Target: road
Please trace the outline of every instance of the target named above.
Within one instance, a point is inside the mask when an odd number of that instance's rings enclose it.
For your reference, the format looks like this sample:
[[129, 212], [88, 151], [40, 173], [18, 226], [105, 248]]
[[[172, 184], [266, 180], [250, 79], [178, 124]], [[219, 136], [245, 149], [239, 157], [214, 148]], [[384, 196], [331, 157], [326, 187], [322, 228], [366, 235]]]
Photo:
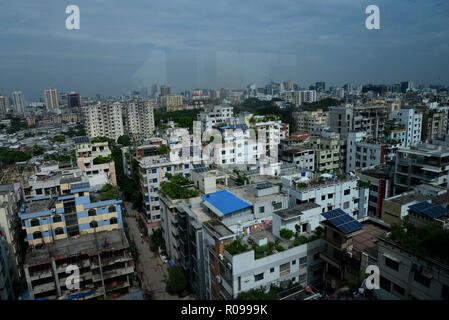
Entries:
[[170, 295], [166, 290], [166, 285], [168, 278], [168, 264], [162, 262], [158, 254], [151, 252], [148, 238], [142, 243], [140, 235], [141, 233], [138, 222], [134, 216], [134, 213], [138, 214], [137, 210], [132, 210], [132, 204], [128, 202], [124, 203], [128, 211], [128, 215], [125, 219], [129, 228], [129, 235], [131, 239], [134, 239], [139, 253], [139, 261], [137, 265], [137, 272], [142, 275], [143, 279], [144, 289], [148, 290], [151, 294], [151, 300], [179, 300], [180, 298], [176, 295]]

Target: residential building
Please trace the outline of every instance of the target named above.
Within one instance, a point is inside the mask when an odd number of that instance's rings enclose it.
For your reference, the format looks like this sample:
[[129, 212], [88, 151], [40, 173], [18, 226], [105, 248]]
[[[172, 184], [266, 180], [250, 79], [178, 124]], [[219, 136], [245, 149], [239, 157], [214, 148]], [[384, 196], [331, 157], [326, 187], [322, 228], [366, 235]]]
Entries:
[[60, 108], [59, 107], [59, 99], [57, 89], [45, 89], [44, 91], [46, 110], [49, 111]]
[[408, 191], [410, 192], [405, 192], [398, 195], [383, 199], [382, 204], [381, 219], [386, 223], [390, 225], [399, 225], [404, 218], [408, 215], [408, 208], [412, 205], [429, 199], [429, 196], [424, 196], [416, 191]]
[[152, 104], [148, 101], [141, 99], [135, 99], [126, 105], [124, 115], [125, 113], [125, 130], [127, 134], [135, 140], [148, 139], [153, 136], [154, 128], [155, 130], [154, 117], [154, 110]]
[[376, 298], [383, 300], [449, 300], [449, 264], [447, 257], [446, 245], [435, 249], [429, 252], [428, 247], [422, 249], [420, 254], [413, 249], [405, 246], [400, 243], [401, 239], [391, 239], [391, 237], [378, 237], [378, 264], [380, 276], [380, 289], [375, 291]]
[[54, 242], [59, 240], [102, 231], [108, 231], [122, 228], [121, 201], [116, 199], [105, 200], [100, 190], [91, 188], [86, 178], [78, 177], [61, 179], [60, 194], [28, 198], [24, 202], [19, 212], [19, 216], [22, 222], [22, 229], [26, 231], [26, 241], [29, 245], [34, 247]]
[[425, 226], [432, 223], [436, 224], [440, 226], [444, 229], [449, 229], [449, 209], [440, 205], [434, 204], [428, 200], [418, 203], [409, 206], [409, 222], [418, 227]]
[[160, 97], [160, 101], [162, 108], [163, 108], [168, 112], [179, 110], [182, 110], [183, 104], [183, 100], [181, 95], [164, 95]]
[[281, 160], [290, 163], [296, 164], [298, 168], [307, 169], [313, 171], [315, 170], [315, 149], [306, 147], [284, 150], [281, 154]]
[[[39, 248], [33, 248], [27, 255], [24, 267], [29, 294], [32, 300], [70, 300], [113, 299], [127, 295], [134, 290], [138, 288], [138, 284], [134, 277], [134, 270], [133, 260], [124, 231], [120, 229], [94, 232], [78, 237], [71, 237], [58, 240]], [[67, 280], [73, 269], [68, 269], [69, 265], [79, 267], [79, 290], [67, 288]]]
[[197, 117], [197, 121], [201, 121], [201, 131], [203, 132], [207, 129], [211, 128], [216, 125], [220, 124], [225, 123], [229, 125], [234, 124], [235, 120], [234, 121], [233, 109], [230, 105], [224, 104], [216, 106], [205, 106], [204, 111], [200, 112]]
[[365, 132], [349, 132], [347, 141], [346, 172], [354, 171], [372, 167], [383, 164], [394, 162], [394, 158], [400, 145], [399, 141], [382, 139], [382, 140], [367, 139]]
[[9, 98], [5, 96], [1, 96], [0, 94], [0, 116], [3, 117], [9, 112]]
[[16, 91], [12, 93], [14, 112], [16, 114], [24, 114], [25, 112], [25, 100], [23, 92], [19, 91]]
[[322, 212], [329, 211], [337, 208], [341, 208], [347, 212], [353, 217], [359, 219], [368, 215], [368, 195], [369, 191], [367, 186], [362, 186], [358, 184], [358, 178], [354, 176], [333, 176], [329, 174], [316, 175], [307, 177], [305, 172], [282, 177], [283, 190], [289, 195], [289, 207], [308, 202], [313, 202], [317, 204], [321, 207]]
[[375, 265], [378, 259], [377, 255], [378, 249], [376, 240], [380, 235], [384, 235], [389, 231], [389, 227], [381, 221], [367, 216], [364, 220], [357, 221], [341, 209], [336, 209], [322, 214], [325, 219], [321, 223], [324, 228], [324, 248], [319, 257], [325, 261], [325, 275], [324, 279], [326, 291], [332, 294], [349, 282], [357, 278], [360, 273], [365, 271], [368, 265]]
[[368, 206], [368, 216], [374, 217], [378, 219], [382, 219], [382, 208], [383, 200], [389, 198], [393, 195], [393, 188], [392, 184], [393, 180], [393, 172], [388, 166], [382, 165], [373, 168], [361, 170], [356, 173], [360, 180], [359, 184], [363, 184], [367, 185], [369, 189]]
[[445, 140], [447, 134], [448, 124], [448, 120], [447, 113], [443, 111], [439, 111], [436, 109], [431, 109], [426, 106], [418, 106], [414, 108], [422, 114], [422, 132], [421, 141], [429, 143], [434, 140]]
[[308, 111], [294, 112], [293, 115], [296, 125], [296, 129], [299, 131], [305, 131], [309, 133], [315, 130], [318, 126], [322, 125], [326, 125], [327, 121], [327, 112], [323, 112], [322, 108], [315, 111]]
[[376, 139], [380, 138], [383, 133], [386, 117], [387, 119], [386, 107], [382, 105], [377, 106], [375, 105], [361, 105], [355, 106], [348, 104], [344, 106], [330, 107], [328, 113], [328, 123], [331, 128], [343, 138], [346, 138], [351, 131], [357, 131], [366, 132], [369, 137]]
[[84, 108], [85, 116], [84, 114], [86, 132], [90, 138], [99, 137], [107, 137], [111, 139], [117, 140], [120, 136], [124, 135], [124, 132], [122, 116], [122, 108], [121, 104], [117, 102], [114, 103], [104, 102], [99, 102], [95, 105], [91, 105]]
[[11, 256], [9, 250], [9, 246], [4, 235], [0, 226], [0, 300], [14, 300], [14, 291], [13, 287], [14, 279], [14, 270], [11, 266]]
[[170, 93], [171, 89], [169, 85], [161, 85], [160, 88], [160, 96], [165, 96], [170, 95]]
[[389, 119], [398, 121], [404, 126], [406, 130], [406, 134], [405, 147], [410, 147], [415, 145], [421, 141], [422, 127], [422, 120], [423, 116], [421, 113], [417, 113], [413, 107], [403, 106], [399, 111], [393, 112], [389, 115]]
[[407, 130], [403, 124], [398, 120], [387, 120], [385, 124], [385, 129], [384, 138], [388, 141], [396, 141], [401, 144], [400, 145], [400, 146], [405, 148], [407, 145]]
[[426, 183], [445, 188], [449, 188], [449, 147], [421, 143], [408, 149], [398, 149], [396, 156], [394, 186], [394, 193], [399, 194], [413, 189], [414, 186], [424, 183]]
[[116, 186], [117, 184], [115, 164], [111, 157], [112, 153], [107, 142], [101, 142], [91, 143], [87, 137], [77, 137], [75, 140], [75, 148], [77, 163], [78, 166], [81, 170], [88, 178], [91, 186], [102, 186], [108, 183]]
[[340, 159], [339, 156], [339, 139], [331, 137], [311, 136], [306, 144], [308, 148], [313, 148], [315, 151], [315, 171], [320, 172], [334, 172], [338, 170], [340, 165], [339, 164]]

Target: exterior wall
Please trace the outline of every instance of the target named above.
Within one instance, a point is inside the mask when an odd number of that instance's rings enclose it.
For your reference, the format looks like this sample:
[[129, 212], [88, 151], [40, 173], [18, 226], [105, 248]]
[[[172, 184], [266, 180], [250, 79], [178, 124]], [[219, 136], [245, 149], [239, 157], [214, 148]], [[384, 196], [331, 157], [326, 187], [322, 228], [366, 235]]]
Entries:
[[[283, 281], [288, 281], [293, 280], [294, 283], [299, 283], [305, 286], [308, 282], [308, 269], [313, 266], [316, 270], [316, 261], [314, 258], [314, 254], [320, 251], [321, 240], [317, 240], [312, 242], [302, 245], [259, 259], [255, 259], [253, 250], [233, 256], [224, 250], [224, 257], [223, 264], [230, 272], [220, 273], [221, 283], [222, 287], [227, 291], [230, 296], [234, 299], [242, 292], [248, 291], [252, 289], [257, 289], [261, 287], [269, 287], [271, 284], [279, 286]], [[280, 272], [280, 265], [289, 264], [289, 270]], [[264, 273], [263, 280], [256, 281], [254, 275]], [[228, 261], [231, 265], [231, 271], [227, 266]]]
[[[392, 294], [396, 299], [442, 300], [443, 286], [446, 286], [446, 291], [449, 284], [449, 266], [433, 262], [431, 260], [419, 258], [407, 251], [389, 241], [381, 240], [378, 243], [379, 247], [378, 262], [381, 277], [387, 279], [390, 283], [384, 284], [381, 278], [381, 289], [375, 293], [381, 297], [391, 297]], [[430, 279], [430, 284], [427, 286], [413, 279], [416, 273], [422, 274]], [[400, 263], [397, 271], [386, 265], [386, 260], [392, 258]], [[400, 291], [395, 290], [394, 285], [401, 287], [404, 291], [403, 295]]]

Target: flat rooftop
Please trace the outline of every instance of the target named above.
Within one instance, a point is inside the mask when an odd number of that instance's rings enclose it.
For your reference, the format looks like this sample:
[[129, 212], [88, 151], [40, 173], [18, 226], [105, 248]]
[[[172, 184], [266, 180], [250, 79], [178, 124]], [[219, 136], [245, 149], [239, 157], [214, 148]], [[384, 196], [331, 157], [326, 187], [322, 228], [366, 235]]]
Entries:
[[27, 214], [37, 212], [46, 211], [51, 209], [54, 208], [54, 205], [56, 198], [47, 198], [49, 199], [44, 199], [36, 200], [29, 202], [25, 202], [25, 211], [21, 214]]
[[319, 205], [313, 202], [306, 202], [308, 203], [303, 203], [291, 208], [286, 209], [279, 211], [275, 213], [283, 219], [285, 220], [290, 219], [296, 217], [300, 215], [305, 211], [315, 208], [320, 207]]
[[377, 222], [374, 219], [370, 218], [362, 222], [362, 231], [354, 236], [353, 237], [353, 250], [359, 252], [363, 252], [367, 254], [372, 257], [377, 257], [378, 251], [377, 239], [379, 235], [386, 234], [389, 230], [389, 228]]
[[430, 198], [422, 195], [415, 191], [411, 191], [413, 192], [408, 192], [392, 198], [386, 199], [387, 200], [396, 203], [400, 205], [405, 205], [414, 201], [424, 201]]
[[211, 221], [206, 221], [204, 224], [208, 229], [214, 232], [215, 232], [219, 239], [220, 238], [229, 237], [234, 235], [234, 231], [233, 233], [227, 226], [220, 222], [215, 220], [209, 220]]
[[251, 204], [241, 199], [232, 193], [226, 190], [221, 190], [216, 192], [205, 195], [201, 197], [209, 204], [218, 210], [224, 215], [241, 210], [251, 207]]
[[111, 251], [123, 249], [128, 247], [128, 242], [122, 229], [116, 229], [115, 230], [92, 233], [83, 235], [78, 238], [74, 237], [70, 238], [57, 240], [38, 249], [34, 249], [26, 254], [25, 265], [35, 265], [49, 260], [53, 257], [67, 257], [77, 255], [81, 252], [87, 252], [87, 254], [92, 255], [105, 251]]
[[359, 173], [364, 175], [378, 179], [386, 179], [391, 178], [388, 174], [388, 168], [386, 167], [379, 167], [381, 168], [366, 169], [368, 170], [359, 171]]
[[[254, 205], [255, 203], [267, 201], [278, 198], [283, 196], [285, 197], [284, 193], [278, 192], [262, 196], [257, 196], [249, 190], [248, 191], [247, 186], [239, 186], [241, 187], [237, 187], [229, 189], [229, 191], [238, 196], [238, 197], [247, 201]], [[250, 185], [255, 188], [256, 188], [256, 185]]]

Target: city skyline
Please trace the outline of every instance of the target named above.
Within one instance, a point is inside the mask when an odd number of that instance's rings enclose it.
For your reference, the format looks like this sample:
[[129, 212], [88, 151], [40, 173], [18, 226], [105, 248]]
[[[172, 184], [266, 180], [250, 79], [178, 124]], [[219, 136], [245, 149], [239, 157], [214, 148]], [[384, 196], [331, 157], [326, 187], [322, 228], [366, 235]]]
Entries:
[[407, 80], [448, 85], [449, 77], [443, 70], [449, 69], [448, 54], [449, 27], [446, 20], [449, 4], [443, 1], [429, 3], [404, 1], [389, 2], [380, 0], [376, 2], [380, 9], [380, 30], [367, 30], [365, 26], [367, 2], [341, 1], [337, 4], [321, 1], [304, 1], [300, 4], [288, 1], [256, 3], [224, 2], [213, 7], [206, 6], [201, 1], [196, 5], [173, 1], [154, 3], [136, 2], [132, 6], [117, 2], [111, 3], [79, 1], [81, 30], [66, 30], [65, 25], [65, 8], [72, 3], [66, 1], [59, 3], [35, 3], [28, 1], [6, 4], [0, 15], [0, 41], [6, 45], [0, 57], [1, 80], [0, 93], [8, 95], [20, 89], [30, 99], [43, 98], [43, 90], [48, 87], [65, 88], [79, 92], [84, 96], [95, 96], [96, 92], [104, 96], [113, 96], [133, 88], [149, 87], [153, 84], [170, 84], [174, 93], [190, 88], [241, 88], [252, 82], [258, 86], [271, 81], [281, 82], [290, 79], [305, 87], [317, 81], [326, 81], [328, 86], [346, 83], [395, 83]]

